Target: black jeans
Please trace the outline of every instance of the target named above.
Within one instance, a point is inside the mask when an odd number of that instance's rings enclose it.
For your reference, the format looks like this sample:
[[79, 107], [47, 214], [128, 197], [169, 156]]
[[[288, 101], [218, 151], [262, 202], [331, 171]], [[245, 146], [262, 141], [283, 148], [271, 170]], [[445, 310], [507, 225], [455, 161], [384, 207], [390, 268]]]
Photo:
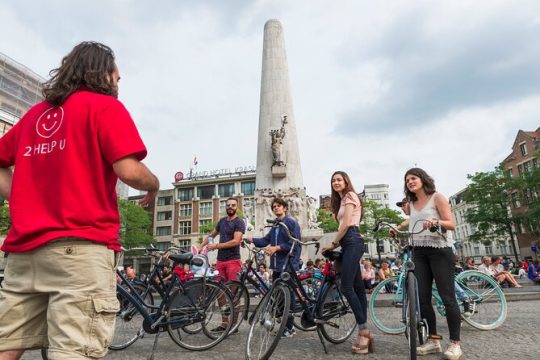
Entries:
[[365, 290], [364, 283], [361, 277], [359, 262], [364, 252], [364, 242], [358, 231], [358, 227], [352, 226], [347, 231], [340, 243], [342, 248], [341, 291], [348, 301], [357, 323], [361, 328], [365, 328], [367, 320], [367, 300]]
[[436, 319], [432, 303], [432, 282], [435, 280], [437, 288], [445, 307], [450, 336], [450, 340], [460, 341], [460, 310], [455, 295], [454, 276], [455, 278], [455, 258], [451, 248], [415, 247], [413, 259], [415, 266], [415, 275], [418, 281], [419, 297], [421, 316], [427, 320], [430, 335], [437, 335], [436, 324]]

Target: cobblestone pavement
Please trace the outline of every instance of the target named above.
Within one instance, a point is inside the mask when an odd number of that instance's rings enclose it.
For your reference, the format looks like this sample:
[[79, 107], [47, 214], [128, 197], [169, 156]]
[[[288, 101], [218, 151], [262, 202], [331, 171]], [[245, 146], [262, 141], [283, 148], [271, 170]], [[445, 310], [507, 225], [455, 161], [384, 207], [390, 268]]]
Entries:
[[[464, 353], [463, 360], [472, 359], [540, 359], [540, 300], [531, 301], [513, 301], [508, 303], [508, 316], [505, 323], [498, 329], [490, 331], [479, 331], [463, 323], [461, 335]], [[375, 353], [367, 356], [357, 355], [352, 355], [350, 351], [352, 340], [339, 345], [328, 345], [329, 354], [325, 355], [315, 332], [299, 332], [292, 338], [282, 339], [272, 357], [277, 360], [330, 359], [335, 360], [356, 358], [369, 360], [378, 359], [407, 359], [407, 347], [405, 335], [386, 335], [373, 329], [375, 337]], [[194, 360], [202, 359], [207, 360], [232, 359], [237, 360], [244, 359], [247, 328], [244, 324], [239, 333], [231, 336], [212, 349], [204, 352], [189, 352], [178, 347], [169, 338], [167, 333], [162, 333], [159, 338], [158, 349], [155, 354], [155, 360], [189, 359]], [[147, 336], [125, 350], [116, 352], [110, 351], [105, 360], [130, 360], [147, 359], [150, 355], [154, 336]], [[439, 333], [448, 340], [448, 333], [445, 319], [438, 316], [438, 323]], [[39, 351], [31, 351], [24, 354], [23, 359], [40, 359]], [[427, 360], [443, 358], [440, 354], [421, 357]]]

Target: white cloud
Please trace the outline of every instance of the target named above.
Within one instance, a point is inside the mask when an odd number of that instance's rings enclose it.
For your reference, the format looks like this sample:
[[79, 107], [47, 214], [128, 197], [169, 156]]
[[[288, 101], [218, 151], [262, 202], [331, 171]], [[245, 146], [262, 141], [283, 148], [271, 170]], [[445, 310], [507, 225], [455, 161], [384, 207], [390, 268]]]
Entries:
[[467, 173], [491, 169], [508, 154], [518, 129], [533, 130], [538, 127], [540, 96], [538, 89], [540, 74], [535, 69], [540, 59], [538, 3], [532, 0], [520, 2], [520, 6], [503, 1], [457, 1], [448, 3], [347, 1], [333, 2], [318, 0], [292, 1], [208, 1], [188, 2], [162, 1], [159, 5], [132, 1], [95, 1], [91, 7], [77, 2], [59, 0], [48, 3], [8, 0], [2, 4], [3, 26], [10, 34], [3, 37], [1, 51], [43, 75], [47, 74], [75, 44], [83, 40], [103, 41], [115, 50], [121, 73], [120, 97], [132, 114], [149, 149], [148, 166], [156, 172], [164, 187], [168, 187], [176, 171], [187, 170], [196, 154], [201, 169], [255, 165], [263, 28], [265, 20], [276, 18], [283, 23], [304, 179], [310, 195], [328, 194], [330, 173], [338, 169], [348, 171], [358, 189], [369, 183], [390, 183], [393, 202], [401, 198], [403, 173], [415, 164], [426, 169], [435, 179], [439, 189], [448, 196], [464, 187]]

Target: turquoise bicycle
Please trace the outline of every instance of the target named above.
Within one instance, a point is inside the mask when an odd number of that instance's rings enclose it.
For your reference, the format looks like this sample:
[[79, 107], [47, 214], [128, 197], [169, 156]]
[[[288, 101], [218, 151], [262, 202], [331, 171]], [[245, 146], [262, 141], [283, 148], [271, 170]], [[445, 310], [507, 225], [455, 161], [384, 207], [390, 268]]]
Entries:
[[[469, 270], [458, 274], [455, 279], [456, 285], [459, 286], [461, 295], [456, 297], [460, 306], [462, 320], [480, 330], [491, 330], [500, 327], [505, 321], [507, 314], [507, 306], [506, 299], [502, 290], [495, 279], [481, 272], [474, 270]], [[406, 326], [402, 320], [402, 309], [404, 305], [406, 273], [402, 271], [400, 275], [389, 278], [378, 284], [372, 293], [369, 303], [369, 312], [375, 326], [382, 331], [389, 334], [403, 334], [406, 330]], [[432, 295], [436, 308], [440, 315], [445, 316], [445, 306], [434, 284]], [[396, 245], [400, 250], [400, 255], [404, 264], [410, 255], [397, 240]], [[390, 224], [384, 224], [384, 226], [393, 228]], [[468, 311], [465, 313], [466, 305]]]

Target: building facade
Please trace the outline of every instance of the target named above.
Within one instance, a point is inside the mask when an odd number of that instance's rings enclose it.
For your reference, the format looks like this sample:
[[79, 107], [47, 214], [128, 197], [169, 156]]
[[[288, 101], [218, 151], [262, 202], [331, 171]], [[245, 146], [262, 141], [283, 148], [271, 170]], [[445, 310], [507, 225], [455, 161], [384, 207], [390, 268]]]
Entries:
[[465, 216], [466, 212], [473, 206], [463, 200], [463, 195], [466, 190], [461, 191], [449, 197], [450, 208], [456, 224], [456, 228], [452, 233], [453, 238], [456, 242], [456, 247], [459, 253], [463, 258], [472, 257], [476, 259], [478, 264], [482, 256], [495, 256], [493, 255], [512, 257], [514, 256], [511, 244], [511, 239], [507, 237], [502, 237], [493, 239], [488, 243], [470, 241], [470, 235], [474, 234], [475, 228], [471, 224], [467, 223]]
[[363, 193], [364, 195], [364, 199], [376, 202], [380, 205], [385, 208], [389, 208], [390, 205], [389, 200], [389, 184], [375, 184], [373, 185], [365, 185]]
[[46, 80], [28, 68], [12, 59], [6, 55], [0, 53], [0, 110], [10, 114], [18, 119], [24, 115], [32, 106], [42, 100], [42, 93], [41, 95], [42, 84]]
[[177, 177], [173, 189], [159, 191], [156, 200], [154, 215], [154, 234], [159, 248], [165, 249], [172, 245], [178, 246], [187, 250], [193, 245], [197, 245], [212, 229], [220, 218], [226, 216], [225, 205], [228, 198], [236, 198], [247, 228], [251, 228], [256, 205], [254, 200], [255, 184], [255, 170], [241, 171], [231, 171], [225, 169], [207, 174], [195, 174], [189, 178]]
[[[519, 130], [512, 147], [512, 152], [503, 160], [502, 165], [507, 176], [517, 177], [538, 167], [538, 155], [540, 143], [540, 127], [533, 131], [529, 131]], [[540, 245], [540, 240], [539, 236], [532, 233], [528, 223], [519, 223], [514, 228], [517, 239], [519, 251], [523, 257], [532, 258], [537, 255], [531, 250], [534, 248], [538, 249]], [[511, 193], [511, 213], [519, 216], [528, 210], [527, 204], [533, 197], [536, 198], [540, 195], [536, 191], [531, 190], [521, 193], [515, 191]]]

